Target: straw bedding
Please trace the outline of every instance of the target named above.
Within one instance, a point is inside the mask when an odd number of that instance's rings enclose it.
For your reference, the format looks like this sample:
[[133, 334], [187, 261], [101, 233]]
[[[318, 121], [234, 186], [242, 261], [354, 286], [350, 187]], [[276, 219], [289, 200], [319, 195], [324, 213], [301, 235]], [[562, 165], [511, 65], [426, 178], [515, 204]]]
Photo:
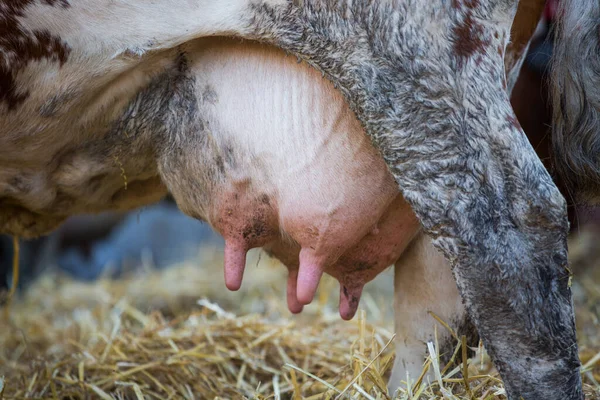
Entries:
[[[285, 305], [285, 269], [258, 251], [252, 252], [242, 291], [229, 293], [223, 285], [221, 249], [203, 248], [196, 259], [163, 271], [141, 271], [116, 282], [106, 279], [93, 283], [75, 282], [50, 271], [11, 304], [10, 314], [3, 316], [0, 334], [0, 397], [8, 399], [176, 399], [390, 399], [385, 384], [393, 363], [393, 324], [391, 271], [387, 271], [367, 287], [361, 303], [362, 310], [352, 322], [343, 322], [337, 315], [337, 284], [328, 278], [322, 282], [317, 300], [299, 316], [290, 316]], [[436, 343], [429, 346], [435, 379], [408, 387], [396, 394], [397, 399], [504, 399], [502, 384], [483, 350], [463, 366], [464, 354], [458, 339], [454, 363], [442, 370], [435, 359]], [[600, 399], [600, 267], [582, 268], [574, 284], [587, 399]], [[591, 255], [585, 237], [572, 245], [571, 256], [574, 264], [589, 263]], [[466, 368], [466, 379], [458, 373]]]

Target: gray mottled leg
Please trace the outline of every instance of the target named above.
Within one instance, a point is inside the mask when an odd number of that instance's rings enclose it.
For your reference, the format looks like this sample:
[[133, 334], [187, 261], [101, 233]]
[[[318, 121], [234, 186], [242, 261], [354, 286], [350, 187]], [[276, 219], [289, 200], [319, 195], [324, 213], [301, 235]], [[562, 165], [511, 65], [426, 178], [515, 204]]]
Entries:
[[[433, 246], [429, 237], [421, 233], [412, 243], [395, 266], [395, 296], [394, 300], [396, 343], [396, 358], [388, 386], [391, 394], [400, 386], [402, 381], [407, 382], [407, 374], [413, 382], [420, 376], [427, 353], [426, 342], [435, 342], [436, 338], [435, 326], [437, 325], [437, 341], [440, 346], [439, 352], [442, 362], [448, 362], [456, 345], [456, 339], [430, 315], [430, 311], [447, 323], [459, 337], [466, 335], [470, 346], [477, 345], [478, 336], [468, 316], [457, 288], [449, 263], [439, 251]], [[433, 381], [433, 376], [428, 377]]]
[[470, 316], [504, 380], [509, 399], [582, 400], [581, 384], [566, 249], [567, 223], [565, 201], [528, 142], [513, 113], [507, 93], [503, 57], [517, 4], [516, 0], [433, 0], [429, 1], [403, 0], [373, 2], [304, 0], [272, 6], [264, 3], [253, 5], [247, 19], [249, 36], [270, 42], [303, 58], [320, 70], [339, 87], [385, 159], [405, 198], [409, 202], [436, 246], [451, 263], [458, 286]]

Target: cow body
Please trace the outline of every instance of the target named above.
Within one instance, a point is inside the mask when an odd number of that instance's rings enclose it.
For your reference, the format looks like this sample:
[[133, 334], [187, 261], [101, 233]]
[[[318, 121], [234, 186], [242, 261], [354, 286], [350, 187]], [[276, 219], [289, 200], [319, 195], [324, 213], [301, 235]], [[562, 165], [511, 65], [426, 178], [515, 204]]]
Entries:
[[[170, 189], [183, 209], [192, 216], [209, 219], [225, 236], [228, 243], [227, 267], [228, 287], [238, 286], [245, 246], [260, 245], [272, 226], [295, 233], [293, 246], [275, 241], [270, 251], [283, 257], [299, 252], [298, 275], [292, 310], [308, 301], [323, 270], [343, 281], [352, 272], [348, 265], [336, 265], [334, 260], [371, 254], [378, 244], [368, 238], [395, 198], [401, 210], [404, 203], [376, 167], [374, 184], [386, 193], [375, 197], [362, 186], [332, 210], [294, 208], [294, 188], [273, 179], [254, 193], [242, 180], [228, 191], [203, 191], [205, 182], [229, 182], [220, 176], [234, 173], [232, 153], [205, 134], [211, 127], [201, 114], [215, 92], [197, 85], [185, 48], [204, 35], [226, 35], [266, 41], [304, 59], [335, 83], [367, 132], [411, 209], [404, 209], [404, 217], [414, 212], [431, 239], [408, 253], [434, 261], [419, 264], [424, 273], [448, 259], [470, 319], [475, 324], [506, 383], [509, 399], [580, 399], [582, 395], [566, 259], [566, 221], [565, 202], [522, 133], [508, 101], [504, 56], [517, 3], [509, 0], [437, 1], [390, 0], [377, 3], [322, 1], [289, 2], [236, 0], [227, 2], [174, 0], [155, 2], [70, 0], [2, 1], [0, 96], [0, 191], [3, 201], [0, 230], [23, 236], [34, 236], [54, 228], [70, 213], [132, 208], [161, 198]], [[354, 218], [356, 232], [346, 233], [334, 215], [357, 208], [373, 215]], [[394, 223], [390, 225], [399, 257], [416, 229], [402, 230]], [[332, 183], [305, 170], [299, 179], [304, 189]], [[346, 235], [341, 242], [314, 240], [312, 223], [320, 235], [328, 230]], [[252, 225], [251, 213], [235, 217], [233, 211], [260, 210], [259, 225]], [[222, 207], [239, 192], [252, 194], [229, 207]], [[466, 315], [460, 304], [448, 307], [447, 315]], [[411, 352], [425, 335], [420, 335], [402, 357], [416, 359]], [[348, 301], [340, 310], [349, 317], [355, 307]], [[324, 225], [297, 217], [306, 214], [315, 220], [326, 216]], [[366, 147], [358, 146], [360, 153], [376, 164]], [[446, 257], [432, 257], [431, 243]], [[361, 178], [358, 166], [345, 176]], [[244, 227], [248, 224], [256, 229], [244, 237]], [[282, 210], [270, 210], [272, 198]], [[355, 284], [348, 300], [360, 293]], [[370, 278], [362, 274], [354, 283]], [[373, 208], [359, 208], [372, 201]]]

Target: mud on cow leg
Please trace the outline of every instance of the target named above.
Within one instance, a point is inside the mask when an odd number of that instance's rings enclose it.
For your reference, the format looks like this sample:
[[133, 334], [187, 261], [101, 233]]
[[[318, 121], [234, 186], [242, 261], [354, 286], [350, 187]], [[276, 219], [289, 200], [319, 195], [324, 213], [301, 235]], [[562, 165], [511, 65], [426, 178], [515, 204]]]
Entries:
[[411, 205], [435, 245], [452, 264], [459, 290], [469, 313], [506, 385], [508, 399], [582, 400], [581, 382], [566, 252], [567, 217], [565, 201], [528, 142], [514, 115], [507, 95], [503, 56], [518, 2], [497, 0], [463, 1], [431, 1], [426, 4], [406, 0], [394, 2], [324, 2], [319, 1], [255, 6], [249, 19], [249, 32], [303, 58], [320, 70], [339, 87], [385, 159], [405, 198]]
[[[427, 342], [438, 342], [440, 346], [438, 350], [440, 361], [444, 364], [450, 360], [455, 347], [456, 341], [451, 332], [435, 321], [430, 313], [433, 313], [447, 323], [457, 337], [466, 336], [468, 347], [477, 346], [478, 336], [474, 327], [470, 321], [455, 283], [449, 263], [444, 257], [431, 243], [431, 239], [426, 234], [420, 234], [410, 245], [395, 266], [395, 293], [394, 297], [396, 348], [396, 358], [388, 386], [392, 395], [402, 384], [410, 379], [414, 384], [422, 372], [427, 353]], [[426, 379], [434, 380], [430, 368]]]

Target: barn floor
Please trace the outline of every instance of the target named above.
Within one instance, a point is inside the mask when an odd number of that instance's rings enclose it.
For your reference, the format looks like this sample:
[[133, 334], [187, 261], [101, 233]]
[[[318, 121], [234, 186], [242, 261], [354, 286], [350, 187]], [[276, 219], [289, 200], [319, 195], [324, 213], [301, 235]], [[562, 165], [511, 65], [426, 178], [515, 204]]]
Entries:
[[[11, 399], [253, 399], [335, 399], [344, 394], [353, 399], [389, 399], [384, 384], [393, 363], [392, 326], [392, 271], [387, 271], [367, 287], [361, 303], [362, 310], [352, 322], [342, 322], [337, 313], [337, 287], [333, 280], [322, 281], [317, 301], [298, 316], [291, 316], [285, 306], [285, 269], [257, 251], [251, 254], [243, 288], [237, 293], [228, 292], [223, 284], [220, 248], [203, 248], [196, 259], [160, 272], [147, 271], [120, 281], [102, 280], [92, 284], [78, 282], [50, 273], [43, 277], [22, 297], [13, 302], [9, 315], [2, 315], [0, 342], [0, 398]], [[589, 251], [598, 238], [584, 235], [571, 243], [571, 255], [577, 278], [574, 283], [584, 375], [586, 399], [600, 399], [600, 259]], [[469, 362], [468, 379], [458, 378], [456, 365], [440, 372], [441, 380], [406, 389], [397, 395], [397, 399], [504, 399], [502, 383], [491, 369], [489, 361], [482, 352]], [[456, 359], [459, 366], [463, 353], [459, 349]]]

